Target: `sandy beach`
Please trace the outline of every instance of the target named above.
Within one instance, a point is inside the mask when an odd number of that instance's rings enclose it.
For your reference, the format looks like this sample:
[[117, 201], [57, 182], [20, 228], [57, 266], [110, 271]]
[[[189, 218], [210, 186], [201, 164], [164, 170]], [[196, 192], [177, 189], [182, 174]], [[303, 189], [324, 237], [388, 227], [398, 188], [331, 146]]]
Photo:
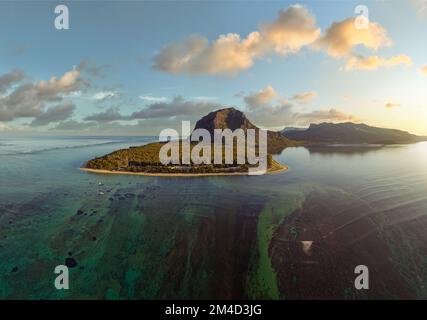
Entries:
[[[248, 172], [233, 172], [227, 173], [229, 172], [207, 173], [153, 173], [141, 172], [119, 171], [114, 171], [98, 169], [93, 169], [81, 167], [80, 170], [82, 171], [99, 174], [110, 174], [133, 175], [151, 176], [166, 177], [194, 177], [217, 176], [249, 176]], [[288, 166], [282, 164], [274, 160], [273, 161], [272, 167], [268, 169], [266, 174], [275, 174], [283, 172], [288, 170]]]

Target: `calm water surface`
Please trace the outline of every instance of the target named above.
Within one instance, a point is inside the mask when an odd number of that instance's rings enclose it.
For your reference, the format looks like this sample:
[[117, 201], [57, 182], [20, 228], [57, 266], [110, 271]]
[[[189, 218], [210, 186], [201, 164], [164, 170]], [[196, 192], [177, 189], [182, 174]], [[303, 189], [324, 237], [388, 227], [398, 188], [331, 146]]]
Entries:
[[[49, 299], [76, 299], [234, 298], [291, 299], [335, 298], [340, 299], [377, 298], [427, 298], [427, 143], [385, 147], [355, 147], [289, 148], [276, 158], [291, 168], [285, 173], [255, 177], [224, 177], [170, 178], [90, 174], [77, 170], [86, 160], [125, 147], [147, 143], [154, 138], [135, 137], [95, 138], [69, 137], [65, 138], [0, 138], [0, 298]], [[70, 290], [57, 291], [54, 287], [54, 267], [74, 261], [70, 273]], [[354, 290], [354, 268], [358, 265], [367, 265], [370, 273], [370, 290]]]

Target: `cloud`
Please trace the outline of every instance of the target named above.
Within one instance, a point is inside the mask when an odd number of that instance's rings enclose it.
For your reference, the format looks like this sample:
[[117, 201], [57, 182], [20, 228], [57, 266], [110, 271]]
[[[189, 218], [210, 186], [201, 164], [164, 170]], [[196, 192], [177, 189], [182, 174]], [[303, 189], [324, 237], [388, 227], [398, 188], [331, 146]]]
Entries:
[[86, 130], [97, 125], [96, 124], [95, 122], [80, 122], [73, 120], [67, 120], [69, 121], [64, 121], [59, 123], [54, 127], [49, 130], [68, 131], [79, 131]]
[[239, 34], [231, 34], [222, 35], [210, 45], [207, 39], [199, 36], [192, 36], [181, 43], [173, 44], [165, 48], [158, 54], [154, 57], [154, 68], [165, 72], [179, 74], [208, 74], [212, 75], [219, 74], [232, 74], [242, 70], [250, 68], [253, 64], [255, 58], [260, 54], [252, 48], [259, 46], [255, 43], [259, 42], [259, 33], [252, 33], [245, 39], [241, 40]]
[[247, 37], [242, 39], [239, 34], [231, 33], [221, 35], [211, 43], [205, 38], [194, 34], [182, 42], [169, 45], [161, 50], [154, 58], [154, 68], [168, 73], [179, 74], [206, 74], [210, 75], [227, 74], [233, 74], [252, 67], [255, 60], [273, 53], [285, 54], [298, 52], [301, 48], [315, 41], [320, 34], [320, 30], [316, 25], [315, 19], [305, 7], [298, 5], [294, 5], [285, 10], [280, 11], [277, 19], [271, 22], [263, 24], [259, 31], [252, 32]]
[[215, 100], [219, 99], [217, 97], [205, 96], [196, 96], [191, 99], [198, 100], [202, 100], [207, 101], [211, 100]]
[[[83, 131], [86, 133], [121, 135], [130, 135], [137, 136], [146, 135], [155, 136], [159, 134], [163, 129], [168, 128], [174, 129], [180, 132], [182, 124], [181, 125], [181, 120], [191, 120], [186, 117], [177, 116], [176, 118], [162, 118], [138, 120], [137, 123], [106, 122], [102, 123], [91, 121], [93, 122], [83, 122], [72, 120], [61, 122], [56, 126], [50, 129], [52, 131], [70, 131], [74, 132], [79, 131]], [[196, 119], [191, 119], [193, 126]]]
[[63, 94], [72, 92], [77, 91], [81, 84], [79, 76], [80, 76], [80, 72], [77, 70], [73, 70], [64, 73], [59, 79], [54, 76], [49, 80], [47, 81], [42, 80], [38, 82], [35, 86], [39, 96], [48, 99], [57, 99], [59, 94]]
[[16, 118], [23, 117], [34, 117], [40, 114], [43, 110], [44, 105], [42, 100], [38, 94], [37, 90], [33, 84], [23, 84], [18, 87], [10, 94], [1, 98], [0, 99], [0, 121], [10, 121]]
[[348, 60], [344, 69], [347, 71], [360, 70], [375, 70], [381, 67], [389, 68], [400, 65], [411, 66], [412, 62], [411, 58], [406, 55], [402, 54], [400, 55], [394, 56], [388, 59], [377, 56], [372, 56], [366, 57], [359, 55], [355, 55]]
[[421, 73], [427, 75], [427, 65], [422, 67], [419, 69], [420, 74]]
[[[73, 70], [64, 73], [60, 78], [52, 77], [47, 81], [43, 80], [35, 83], [20, 83], [20, 80], [16, 80], [15, 82], [19, 81], [7, 94], [0, 97], [0, 121], [10, 121], [16, 118], [31, 117], [36, 117], [40, 115], [45, 111], [46, 105], [56, 101], [59, 102], [63, 100], [64, 96], [80, 90], [89, 84], [81, 79], [79, 71]], [[11, 83], [11, 78], [16, 79], [21, 79], [21, 75], [16, 75], [12, 78], [10, 74], [0, 77], [4, 79], [9, 79], [8, 81], [4, 80], [4, 83]]]
[[401, 106], [400, 104], [389, 102], [388, 101], [385, 105], [385, 108], [390, 109], [397, 108]]
[[193, 35], [181, 42], [168, 45], [155, 55], [153, 67], [161, 71], [174, 74], [207, 75], [213, 75], [234, 74], [252, 67], [257, 59], [265, 58], [272, 54], [284, 55], [297, 53], [304, 47], [308, 47], [323, 50], [332, 58], [348, 58], [345, 70], [372, 70], [382, 67], [392, 67], [400, 64], [411, 65], [410, 58], [404, 54], [387, 59], [376, 56], [365, 57], [359, 56], [354, 52], [356, 47], [361, 46], [373, 51], [392, 44], [385, 28], [378, 23], [368, 21], [367, 28], [361, 28], [357, 26], [355, 17], [332, 23], [323, 35], [317, 26], [315, 18], [308, 9], [300, 5], [293, 5], [284, 10], [279, 11], [278, 17], [273, 21], [264, 23], [255, 31], [242, 38], [239, 34], [233, 33], [223, 34], [211, 42], [199, 35]]
[[168, 98], [166, 97], [158, 97], [147, 95], [141, 95], [138, 97], [142, 100], [153, 102], [163, 102], [168, 100]]
[[204, 114], [211, 111], [216, 108], [221, 107], [220, 105], [212, 103], [208, 101], [194, 101], [186, 100], [182, 97], [179, 96], [174, 98], [169, 102], [156, 102], [149, 105], [134, 113], [129, 116], [130, 119], [144, 119], [163, 118], [179, 116], [189, 116], [193, 117], [199, 115]]
[[283, 105], [290, 105], [290, 101], [292, 101], [303, 104], [308, 103], [317, 97], [317, 93], [313, 91], [300, 93], [294, 95], [288, 99], [281, 97], [271, 85], [269, 85], [257, 92], [243, 97], [244, 101], [246, 105], [249, 109], [256, 109], [266, 107], [271, 108], [271, 103], [275, 100]]
[[122, 116], [117, 108], [112, 107], [103, 112], [97, 113], [83, 119], [86, 121], [94, 121], [104, 123], [106, 123], [119, 120], [124, 120], [127, 118], [123, 116]]
[[388, 37], [386, 29], [378, 23], [369, 22], [368, 27], [365, 29], [356, 27], [356, 18], [353, 17], [339, 22], [335, 22], [326, 30], [325, 34], [318, 39], [314, 45], [315, 47], [323, 49], [331, 56], [335, 58], [342, 58], [348, 56], [353, 53], [353, 48], [360, 45], [375, 51], [382, 47], [392, 45], [392, 40]]
[[100, 102], [113, 99], [118, 97], [120, 94], [116, 92], [112, 91], [102, 91], [95, 93], [92, 98], [98, 102]]
[[269, 85], [270, 86], [267, 86], [263, 89], [253, 94], [244, 97], [244, 100], [249, 109], [255, 109], [265, 107], [270, 105], [272, 101], [279, 97], [278, 93], [277, 93], [273, 87]]
[[290, 100], [295, 101], [299, 103], [307, 103], [311, 102], [314, 98], [316, 98], [318, 94], [315, 92], [307, 92], [303, 93], [297, 94], [291, 97]]
[[413, 4], [418, 13], [422, 14], [427, 12], [427, 0], [412, 0], [412, 4]]
[[297, 113], [293, 114], [294, 124], [305, 125], [312, 123], [327, 122], [344, 122], [349, 121], [358, 122], [359, 120], [354, 116], [341, 111], [335, 108], [328, 109], [322, 110], [317, 110], [312, 112], [306, 113]]
[[268, 127], [269, 126], [280, 126], [292, 116], [292, 110], [293, 106], [287, 100], [282, 98], [273, 87], [269, 85], [257, 92], [243, 97], [247, 110], [247, 115], [255, 124]]
[[71, 117], [75, 109], [75, 105], [69, 101], [64, 101], [62, 104], [49, 108], [42, 113], [37, 116], [29, 125], [34, 127], [38, 126], [42, 126], [47, 125], [53, 122], [57, 122], [65, 120]]
[[83, 60], [77, 65], [76, 70], [83, 72], [93, 77], [105, 78], [103, 77], [105, 77], [108, 70], [112, 68], [113, 67], [109, 64], [99, 65], [94, 65], [91, 61], [87, 60]]
[[5, 124], [1, 123], [0, 124], [0, 131], [3, 131], [10, 130], [10, 127]]
[[298, 52], [301, 48], [314, 42], [320, 35], [320, 30], [316, 25], [315, 17], [304, 7], [300, 5], [293, 5], [286, 10], [282, 10], [279, 12], [279, 16], [274, 22], [263, 24], [261, 28], [261, 35], [263, 43], [268, 50], [272, 46], [276, 52], [284, 54]]
[[[208, 101], [195, 101], [187, 100], [179, 96], [173, 99], [169, 102], [154, 102], [129, 115], [122, 115], [117, 107], [110, 108], [105, 111], [88, 116], [83, 119], [85, 121], [90, 121], [96, 123], [103, 128], [106, 128], [107, 124], [117, 123], [115, 122], [121, 121], [144, 120], [146, 125], [152, 125], [154, 120], [158, 120], [163, 122], [162, 126], [160, 122], [156, 124], [159, 127], [165, 127], [165, 122], [173, 119], [194, 120], [201, 116], [215, 109], [220, 109], [221, 105], [212, 103]], [[111, 130], [112, 126], [109, 127]]]
[[306, 125], [311, 123], [324, 122], [326, 121], [331, 122], [357, 121], [357, 118], [351, 115], [334, 108], [309, 112], [296, 111], [294, 106], [289, 100], [302, 101], [306, 101], [315, 97], [314, 92], [303, 93], [294, 95], [290, 100], [284, 99], [279, 95], [273, 87], [269, 86], [253, 94], [242, 97], [246, 105], [248, 117], [256, 124], [266, 127], [275, 127], [287, 125]]
[[20, 82], [25, 79], [25, 76], [23, 72], [19, 70], [14, 70], [10, 72], [1, 76], [0, 77], [0, 93], [2, 93], [9, 89], [11, 86]]
[[389, 37], [385, 28], [380, 24], [372, 22], [368, 22], [367, 28], [363, 28], [357, 27], [356, 18], [352, 17], [339, 22], [334, 22], [318, 40], [314, 43], [313, 47], [319, 49], [326, 51], [329, 56], [337, 59], [346, 58], [347, 62], [343, 69], [347, 71], [362, 70], [375, 70], [382, 67], [391, 68], [399, 65], [412, 66], [412, 59], [407, 55], [403, 54], [397, 55], [389, 58], [385, 58], [375, 55], [365, 57], [354, 52], [356, 47], [361, 46], [376, 52], [380, 48], [392, 45], [392, 41]]

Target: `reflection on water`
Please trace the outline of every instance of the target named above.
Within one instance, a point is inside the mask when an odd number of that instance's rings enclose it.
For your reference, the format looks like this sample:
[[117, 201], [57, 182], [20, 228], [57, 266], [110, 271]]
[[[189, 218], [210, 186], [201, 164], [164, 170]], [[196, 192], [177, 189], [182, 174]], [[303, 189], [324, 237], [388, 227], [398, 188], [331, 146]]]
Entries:
[[[33, 147], [42, 152], [9, 154], [3, 149], [0, 165], [0, 298], [84, 298], [132, 299], [146, 298], [427, 298], [426, 284], [427, 278], [427, 180], [427, 143], [392, 147], [343, 146], [287, 149], [276, 159], [290, 166], [290, 170], [282, 174], [248, 177], [165, 178], [90, 174], [79, 171], [78, 167], [87, 159], [120, 148], [151, 140], [138, 137], [131, 141], [106, 139], [78, 141], [69, 137], [67, 141], [30, 141]], [[65, 263], [70, 264], [70, 291], [58, 291], [53, 288], [54, 266]], [[368, 265], [370, 273], [370, 291], [354, 290], [354, 267], [361, 264]], [[42, 148], [59, 144], [61, 148]]]
[[336, 154], [347, 155], [358, 155], [358, 154], [362, 155], [370, 152], [377, 151], [385, 147], [381, 145], [330, 145], [328, 146], [311, 146], [305, 147], [311, 154], [330, 155]]

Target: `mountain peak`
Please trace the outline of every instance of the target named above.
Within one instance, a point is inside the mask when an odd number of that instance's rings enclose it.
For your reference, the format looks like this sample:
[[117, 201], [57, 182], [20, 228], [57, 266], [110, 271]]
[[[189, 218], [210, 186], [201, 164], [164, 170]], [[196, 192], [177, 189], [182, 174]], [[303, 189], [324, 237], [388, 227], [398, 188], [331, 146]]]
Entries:
[[[245, 131], [248, 129], [254, 129], [259, 130], [259, 128], [249, 121], [243, 112], [232, 107], [217, 110], [210, 113], [199, 120], [196, 124], [195, 129], [204, 129], [208, 130], [212, 137], [214, 134], [214, 129], [229, 129], [233, 131], [237, 129], [242, 129]], [[285, 137], [282, 136], [280, 132], [271, 131], [267, 131], [267, 148], [269, 153], [279, 153], [287, 146], [297, 145], [297, 143], [291, 141]]]
[[207, 130], [213, 135], [215, 129], [228, 129], [235, 130], [240, 128], [244, 130], [249, 129], [256, 129], [257, 127], [250, 122], [242, 112], [232, 107], [220, 109], [212, 112], [197, 121], [195, 128], [196, 129], [202, 128]]

